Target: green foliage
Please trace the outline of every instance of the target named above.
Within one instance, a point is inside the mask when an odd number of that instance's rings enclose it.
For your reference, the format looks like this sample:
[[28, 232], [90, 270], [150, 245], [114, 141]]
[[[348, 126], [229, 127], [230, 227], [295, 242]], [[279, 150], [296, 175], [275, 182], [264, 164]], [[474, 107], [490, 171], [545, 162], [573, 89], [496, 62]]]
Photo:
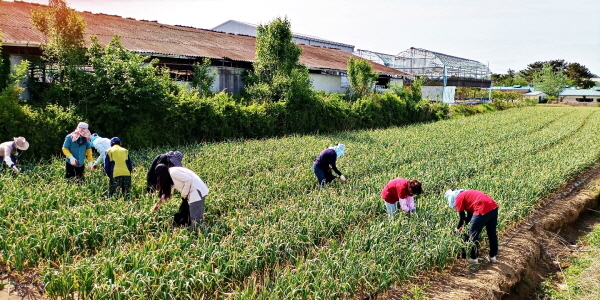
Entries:
[[506, 86], [508, 87], [518, 85], [525, 86], [530, 84], [526, 79], [522, 77], [521, 73], [515, 73], [515, 70], [508, 69], [507, 74], [492, 74], [491, 77], [494, 86]]
[[587, 89], [591, 88], [595, 86], [595, 82], [589, 79], [596, 76], [590, 72], [588, 68], [578, 63], [571, 63], [566, 66], [565, 70], [565, 74], [570, 81], [572, 81], [573, 85], [583, 89]]
[[[578, 173], [595, 164], [600, 156], [600, 110], [596, 108], [548, 107], [537, 106], [433, 123], [405, 126], [383, 130], [351, 131], [326, 135], [288, 136], [283, 138], [195, 144], [178, 148], [185, 154], [184, 165], [197, 173], [209, 186], [204, 224], [197, 232], [172, 227], [172, 216], [179, 203], [173, 199], [155, 213], [148, 211], [157, 197], [144, 192], [145, 172], [153, 157], [173, 148], [156, 148], [130, 151], [135, 163], [131, 201], [105, 201], [107, 178], [100, 172], [87, 173], [85, 182], [77, 186], [64, 181], [64, 160], [56, 159], [37, 165], [25, 165], [17, 176], [0, 176], [0, 227], [2, 231], [0, 262], [10, 270], [38, 270], [49, 299], [165, 299], [176, 294], [178, 298], [205, 299], [353, 299], [405, 283], [425, 272], [452, 264], [461, 245], [451, 228], [458, 218], [442, 204], [442, 194], [449, 187], [461, 187], [486, 191], [500, 205], [499, 231], [505, 230], [529, 215], [548, 196]], [[425, 192], [417, 198], [417, 213], [408, 218], [402, 214], [389, 221], [379, 193], [389, 179], [398, 176], [399, 169], [405, 178], [415, 178], [427, 183]], [[315, 156], [328, 145], [338, 141], [347, 143], [346, 155], [337, 163], [349, 180], [347, 184], [335, 181], [325, 189], [319, 189], [310, 167]], [[413, 297], [425, 295], [417, 288], [408, 293]], [[337, 95], [323, 101], [338, 102]]]
[[85, 50], [85, 41], [84, 37], [86, 26], [84, 19], [78, 12], [68, 7], [66, 1], [62, 0], [49, 0], [49, 7], [32, 10], [31, 15], [31, 21], [34, 27], [40, 31], [49, 41], [43, 46], [45, 54], [51, 64], [56, 63], [64, 68], [71, 69], [82, 63]]
[[246, 92], [251, 100], [260, 103], [266, 103], [282, 101], [286, 102], [291, 101], [299, 102], [308, 101], [313, 97], [312, 88], [307, 68], [298, 64], [301, 52], [301, 48], [292, 42], [292, 34], [289, 19], [276, 18], [269, 25], [258, 25], [256, 43], [256, 58], [253, 64], [253, 70], [248, 73], [245, 80]]
[[409, 123], [408, 111], [406, 106], [406, 102], [393, 93], [385, 92], [386, 93], [379, 94], [379, 93], [370, 95], [357, 100], [353, 105], [353, 109], [359, 117], [359, 126], [363, 128], [378, 128], [390, 126], [396, 126]]
[[529, 84], [533, 85], [535, 77], [535, 74], [541, 72], [546, 64], [551, 64], [553, 72], [563, 71], [567, 79], [566, 83], [573, 86], [586, 89], [594, 86], [594, 82], [589, 79], [596, 76], [592, 73], [591, 73], [587, 67], [578, 63], [568, 63], [561, 59], [557, 60], [539, 61], [528, 65], [526, 69], [519, 72], [517, 75], [525, 79]]
[[191, 84], [192, 87], [197, 89], [200, 95], [204, 96], [208, 96], [212, 95], [211, 88], [216, 78], [217, 74], [210, 69], [211, 63], [209, 58], [204, 58], [202, 63], [194, 63], [193, 67], [194, 75]]
[[170, 78], [167, 70], [161, 71], [155, 66], [156, 61], [147, 62], [144, 56], [127, 50], [122, 46], [118, 37], [114, 37], [112, 41], [103, 49], [94, 38], [88, 52], [88, 63], [95, 72], [77, 71], [70, 81], [70, 93], [74, 95], [76, 111], [89, 121], [92, 130], [107, 136], [119, 136], [129, 145], [142, 146], [159, 145], [164, 143], [164, 136], [169, 130], [164, 127], [167, 112], [174, 100], [174, 95], [181, 90]]
[[534, 74], [534, 81], [536, 90], [543, 92], [550, 98], [556, 99], [567, 83], [567, 78], [562, 70], [554, 71], [552, 65], [548, 62], [540, 71]]
[[377, 81], [379, 74], [372, 71], [371, 63], [367, 60], [350, 56], [348, 63], [348, 77], [350, 85], [350, 92], [353, 100], [367, 95], [372, 92], [373, 92], [374, 86]]
[[[9, 81], [9, 77], [11, 72], [10, 63], [9, 57], [10, 59], [10, 57], [8, 52], [2, 48], [2, 44], [0, 42], [0, 91], [7, 87], [10, 83]], [[0, 41], [1, 39], [1, 31], [0, 33]]]
[[18, 85], [23, 79], [27, 70], [28, 63], [25, 61], [11, 72], [10, 79], [11, 84], [0, 93], [0, 135], [3, 141], [10, 140], [14, 137], [19, 136], [24, 136], [29, 142], [31, 146], [28, 150], [24, 152], [23, 158], [31, 160], [35, 157], [47, 157], [51, 154], [58, 152], [64, 136], [73, 129], [76, 123], [82, 119], [74, 113], [72, 108], [65, 108], [55, 105], [49, 105], [45, 107], [33, 107], [28, 105], [24, 105], [19, 99], [23, 89]]

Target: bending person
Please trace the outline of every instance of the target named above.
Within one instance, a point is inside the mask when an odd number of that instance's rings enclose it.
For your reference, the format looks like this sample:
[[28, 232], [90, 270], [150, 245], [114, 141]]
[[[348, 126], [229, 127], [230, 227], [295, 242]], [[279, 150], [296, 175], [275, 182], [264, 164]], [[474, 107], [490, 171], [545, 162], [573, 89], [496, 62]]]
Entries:
[[26, 150], [29, 148], [29, 144], [24, 137], [15, 137], [12, 141], [8, 141], [0, 144], [0, 160], [2, 160], [2, 164], [6, 165], [6, 166], [11, 169], [16, 173], [20, 172], [17, 166], [18, 162], [17, 160], [21, 152]]
[[91, 135], [91, 141], [92, 147], [96, 149], [97, 150], [99, 154], [98, 158], [94, 161], [93, 165], [93, 169], [94, 169], [99, 165], [103, 167], [106, 154], [106, 152], [110, 147], [111, 149], [111, 140], [107, 138], [105, 138], [98, 136], [99, 135], [95, 133]]
[[336, 163], [338, 158], [344, 155], [345, 145], [343, 144], [337, 144], [336, 146], [323, 150], [313, 163], [313, 170], [317, 179], [318, 183], [322, 188], [326, 184], [332, 181], [336, 178], [332, 173], [332, 170], [338, 174], [341, 181], [346, 182], [348, 181], [343, 174], [337, 169]]
[[414, 195], [418, 195], [423, 192], [421, 183], [417, 180], [409, 180], [402, 178], [395, 178], [387, 183], [381, 192], [381, 196], [384, 200], [385, 207], [388, 214], [388, 218], [392, 218], [398, 208], [398, 203], [404, 212], [409, 213], [415, 212], [416, 208], [414, 202]]
[[[161, 204], [171, 198], [173, 189], [178, 190], [186, 201], [182, 201], [182, 206], [188, 205], [189, 207], [189, 221], [180, 225], [191, 225], [194, 227], [202, 223], [204, 212], [204, 202], [209, 190], [205, 183], [201, 180], [199, 176], [189, 169], [182, 167], [169, 167], [163, 164], [159, 164], [156, 168], [156, 172], [158, 176], [158, 193], [160, 198], [155, 204], [152, 209], [154, 211], [158, 210]], [[180, 207], [180, 211], [185, 210], [183, 207]]]
[[150, 193], [154, 192], [157, 188], [157, 178], [156, 167], [160, 164], [166, 165], [168, 167], [182, 167], [183, 154], [179, 151], [170, 151], [166, 153], [158, 155], [154, 158], [148, 170], [147, 175], [147, 185], [146, 192]]
[[449, 207], [459, 213], [460, 220], [456, 228], [457, 231], [462, 231], [463, 225], [471, 223], [469, 230], [469, 241], [475, 243], [471, 249], [469, 263], [478, 264], [478, 256], [479, 240], [482, 229], [485, 227], [488, 235], [490, 248], [489, 252], [490, 262], [495, 263], [498, 252], [497, 226], [498, 222], [498, 206], [492, 198], [481, 191], [475, 190], [449, 189], [443, 196], [447, 198]]

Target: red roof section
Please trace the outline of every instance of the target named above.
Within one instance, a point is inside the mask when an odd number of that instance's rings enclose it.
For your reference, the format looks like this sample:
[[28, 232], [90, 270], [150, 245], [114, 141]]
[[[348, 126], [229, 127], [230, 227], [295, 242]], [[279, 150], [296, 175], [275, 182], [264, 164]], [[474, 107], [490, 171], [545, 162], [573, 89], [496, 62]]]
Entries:
[[[232, 60], [253, 62], [255, 57], [255, 37], [240, 35], [182, 26], [177, 26], [161, 24], [154, 21], [137, 20], [113, 15], [95, 14], [88, 12], [80, 12], [84, 19], [87, 26], [86, 33], [88, 40], [91, 35], [96, 35], [102, 45], [108, 44], [115, 34], [120, 36], [122, 45], [129, 50], [142, 53], [197, 57], [218, 58], [227, 58]], [[10, 44], [44, 43], [44, 36], [32, 26], [30, 19], [31, 10], [48, 7], [44, 5], [22, 2], [12, 2], [0, 1], [0, 29], [3, 43]], [[337, 49], [306, 45], [299, 45], [302, 49], [300, 63], [312, 69], [319, 69], [346, 70], [349, 57], [360, 58], [350, 53]], [[406, 73], [372, 62], [373, 71], [390, 75], [406, 75]]]

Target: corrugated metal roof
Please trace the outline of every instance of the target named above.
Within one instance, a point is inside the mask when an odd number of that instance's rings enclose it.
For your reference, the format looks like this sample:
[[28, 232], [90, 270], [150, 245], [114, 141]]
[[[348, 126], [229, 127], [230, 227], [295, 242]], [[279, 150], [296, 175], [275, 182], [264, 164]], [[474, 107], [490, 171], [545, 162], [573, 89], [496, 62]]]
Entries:
[[[231, 60], [253, 62], [255, 58], [255, 37], [231, 34], [209, 30], [189, 27], [161, 24], [154, 21], [137, 20], [113, 15], [95, 14], [88, 12], [80, 12], [87, 24], [86, 33], [88, 42], [91, 35], [97, 35], [100, 43], [104, 45], [108, 44], [115, 34], [120, 36], [122, 44], [127, 49], [141, 53], [145, 53], [214, 58], [227, 58]], [[42, 34], [32, 26], [30, 19], [30, 11], [46, 6], [24, 2], [12, 2], [0, 1], [0, 28], [3, 34], [2, 42], [24, 44], [29, 42], [40, 43], [45, 42]], [[300, 63], [310, 68], [346, 71], [349, 57], [360, 58], [350, 53], [336, 49], [305, 45], [299, 45], [302, 49]], [[393, 75], [406, 75], [406, 73], [375, 63], [371, 62], [374, 71], [382, 74]]]
[[565, 89], [558, 95], [563, 96], [593, 96], [595, 97], [600, 96], [600, 91], [598, 91], [591, 89]]

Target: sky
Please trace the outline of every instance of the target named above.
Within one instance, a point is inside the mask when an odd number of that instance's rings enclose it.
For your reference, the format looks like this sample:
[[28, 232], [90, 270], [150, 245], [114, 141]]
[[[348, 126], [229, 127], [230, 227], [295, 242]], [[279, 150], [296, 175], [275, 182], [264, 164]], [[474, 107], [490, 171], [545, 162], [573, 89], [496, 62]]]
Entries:
[[[529, 63], [559, 59], [572, 63], [579, 63], [585, 66], [593, 73], [600, 77], [600, 0], [361, 0], [120, 0], [66, 0], [67, 4], [75, 10], [116, 15], [143, 20], [152, 20], [171, 25], [182, 25], [205, 29], [210, 29], [229, 20], [233, 20], [256, 24], [266, 24], [278, 17], [285, 17], [290, 21], [292, 31], [354, 46], [359, 49], [390, 54], [397, 54], [411, 47], [419, 48], [478, 61], [488, 65], [493, 73], [504, 74], [509, 69], [517, 71], [525, 69]], [[48, 4], [48, 0], [23, 0], [29, 2]]]

